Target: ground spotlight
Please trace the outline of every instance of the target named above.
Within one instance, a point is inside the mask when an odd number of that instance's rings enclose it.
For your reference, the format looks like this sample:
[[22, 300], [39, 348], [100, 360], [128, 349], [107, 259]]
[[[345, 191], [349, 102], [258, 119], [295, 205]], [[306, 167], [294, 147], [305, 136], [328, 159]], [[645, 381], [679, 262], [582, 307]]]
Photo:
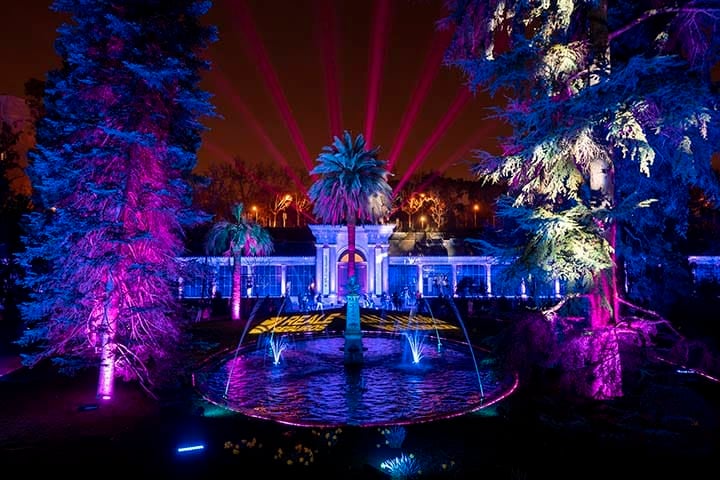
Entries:
[[176, 449], [176, 453], [181, 455], [184, 454], [195, 453], [204, 451], [206, 445], [202, 444], [191, 444], [189, 445], [181, 446]]

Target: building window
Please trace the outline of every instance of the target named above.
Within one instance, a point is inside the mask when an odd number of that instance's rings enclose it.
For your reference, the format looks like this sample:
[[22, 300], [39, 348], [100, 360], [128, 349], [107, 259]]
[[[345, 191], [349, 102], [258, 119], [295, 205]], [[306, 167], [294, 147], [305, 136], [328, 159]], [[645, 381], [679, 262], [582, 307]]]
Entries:
[[484, 296], [486, 293], [486, 269], [485, 265], [457, 265], [457, 274], [456, 295], [462, 298]]
[[315, 264], [311, 265], [295, 265], [287, 266], [286, 273], [286, 281], [287, 295], [299, 297], [306, 293], [309, 285], [315, 281]]
[[401, 295], [406, 288], [410, 293], [414, 293], [417, 289], [418, 269], [417, 265], [390, 265], [388, 273], [389, 286], [389, 290], [388, 294], [392, 295], [393, 294]]
[[424, 265], [422, 274], [423, 284], [423, 295], [427, 297], [449, 296], [453, 295], [452, 286], [452, 265]]
[[217, 272], [216, 285], [215, 294], [221, 297], [227, 298], [231, 295], [232, 289], [232, 275], [233, 265], [219, 265]]

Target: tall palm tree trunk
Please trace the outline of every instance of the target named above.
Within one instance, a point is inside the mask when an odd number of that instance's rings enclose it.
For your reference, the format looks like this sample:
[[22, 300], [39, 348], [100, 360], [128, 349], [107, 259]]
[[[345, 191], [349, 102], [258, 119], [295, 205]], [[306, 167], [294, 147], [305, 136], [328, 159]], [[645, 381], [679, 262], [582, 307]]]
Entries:
[[350, 214], [347, 222], [348, 242], [348, 282], [355, 277], [355, 263], [356, 241], [356, 220], [354, 214]]
[[116, 345], [115, 338], [117, 330], [119, 310], [119, 297], [114, 289], [112, 280], [108, 279], [106, 286], [106, 303], [103, 308], [101, 328], [100, 362], [98, 376], [98, 380], [96, 396], [101, 399], [107, 400], [113, 397], [114, 390]]
[[234, 253], [232, 257], [233, 259], [232, 285], [231, 300], [231, 318], [233, 321], [237, 321], [241, 320], [241, 310], [242, 288], [242, 268], [241, 255], [238, 253]]

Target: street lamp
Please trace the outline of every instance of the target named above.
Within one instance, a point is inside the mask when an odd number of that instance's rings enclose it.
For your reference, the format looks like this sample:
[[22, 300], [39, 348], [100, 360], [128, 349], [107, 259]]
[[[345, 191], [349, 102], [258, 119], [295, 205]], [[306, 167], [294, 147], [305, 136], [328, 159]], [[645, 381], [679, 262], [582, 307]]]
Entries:
[[426, 218], [423, 214], [420, 218], [421, 225], [421, 229], [424, 230], [425, 228], [425, 224]]
[[479, 210], [479, 206], [477, 203], [473, 205], [474, 221], [474, 228], [477, 228], [477, 215]]
[[252, 206], [252, 210], [254, 213], [255, 221], [257, 224], [258, 220], [258, 210], [257, 206]]

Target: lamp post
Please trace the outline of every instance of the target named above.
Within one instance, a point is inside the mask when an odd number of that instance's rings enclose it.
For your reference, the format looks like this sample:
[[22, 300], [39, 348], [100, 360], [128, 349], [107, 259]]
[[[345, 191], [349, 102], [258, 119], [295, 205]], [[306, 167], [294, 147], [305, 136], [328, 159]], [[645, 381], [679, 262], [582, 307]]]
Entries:
[[479, 210], [479, 206], [477, 203], [473, 205], [474, 221], [474, 228], [477, 228], [477, 215]]
[[420, 218], [421, 226], [421, 228], [424, 232], [425, 228], [425, 224], [426, 218], [423, 214]]
[[256, 224], [258, 221], [258, 210], [257, 206], [252, 206], [252, 210], [254, 213], [254, 217]]

